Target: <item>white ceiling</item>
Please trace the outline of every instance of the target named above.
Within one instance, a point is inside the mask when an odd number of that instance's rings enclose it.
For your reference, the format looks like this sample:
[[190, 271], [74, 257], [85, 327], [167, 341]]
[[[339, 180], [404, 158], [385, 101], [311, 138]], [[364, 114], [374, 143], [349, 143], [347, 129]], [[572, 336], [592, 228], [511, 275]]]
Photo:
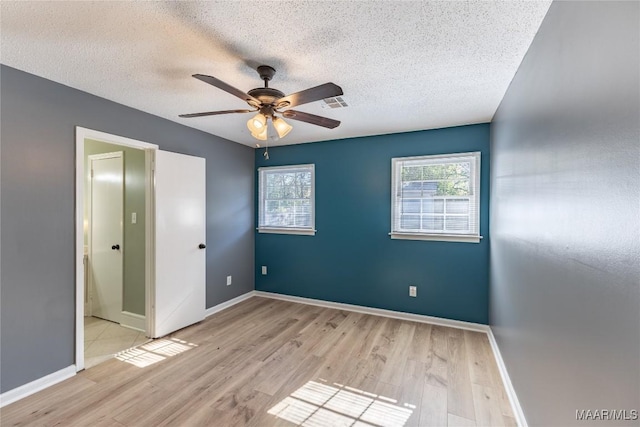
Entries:
[[250, 114], [239, 114], [183, 119], [178, 114], [248, 107], [242, 100], [191, 77], [195, 73], [212, 75], [244, 91], [263, 85], [254, 68], [264, 63], [278, 70], [270, 85], [288, 94], [331, 81], [342, 87], [348, 107], [341, 109], [322, 108], [322, 102], [303, 105], [295, 109], [343, 121], [339, 127], [332, 130], [290, 120], [295, 129], [282, 140], [271, 140], [271, 145], [278, 145], [437, 128], [490, 121], [552, 1], [318, 1], [189, 1], [185, 2], [101, 1], [71, 1], [17, 2], [2, 0], [0, 7], [0, 59], [2, 63], [96, 95], [251, 147], [256, 143], [245, 126]]

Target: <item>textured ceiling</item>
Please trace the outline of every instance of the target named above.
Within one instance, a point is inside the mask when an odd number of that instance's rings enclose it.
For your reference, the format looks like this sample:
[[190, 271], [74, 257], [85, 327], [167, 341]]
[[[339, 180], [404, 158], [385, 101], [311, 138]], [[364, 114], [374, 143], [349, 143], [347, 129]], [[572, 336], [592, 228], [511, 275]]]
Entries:
[[181, 119], [177, 114], [247, 107], [243, 101], [189, 76], [195, 73], [210, 74], [244, 91], [263, 85], [254, 68], [263, 63], [278, 69], [270, 85], [288, 94], [330, 81], [342, 86], [348, 107], [339, 109], [322, 108], [322, 101], [301, 106], [295, 109], [343, 121], [338, 128], [331, 130], [291, 120], [294, 130], [282, 140], [270, 140], [270, 144], [277, 145], [436, 128], [490, 121], [532, 40], [551, 2], [543, 1], [215, 1], [160, 2], [106, 1], [94, 2], [76, 1], [0, 2], [1, 63], [252, 147], [256, 143], [245, 126], [250, 114]]

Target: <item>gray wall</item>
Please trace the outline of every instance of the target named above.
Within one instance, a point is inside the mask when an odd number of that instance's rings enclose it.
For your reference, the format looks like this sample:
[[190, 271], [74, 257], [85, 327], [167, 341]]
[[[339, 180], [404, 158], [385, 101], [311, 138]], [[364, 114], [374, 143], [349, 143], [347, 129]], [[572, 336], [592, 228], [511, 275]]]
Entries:
[[[91, 185], [89, 155], [123, 151], [124, 181], [123, 252], [123, 311], [137, 314], [145, 315], [145, 255], [146, 251], [145, 230], [145, 154], [143, 150], [87, 139], [84, 144], [85, 164], [85, 183], [84, 216], [85, 223], [89, 225], [89, 198]], [[131, 224], [131, 215], [134, 211], [137, 215], [136, 224]], [[85, 245], [88, 245], [88, 227], [84, 234]]]
[[[529, 425], [585, 425], [575, 420], [577, 409], [640, 409], [640, 173], [639, 2], [554, 2], [507, 92], [492, 122], [490, 322]], [[606, 425], [637, 425], [638, 421], [617, 422], [605, 421]]]
[[[66, 367], [74, 363], [75, 332], [74, 327], [75, 305], [74, 259], [75, 125], [157, 144], [163, 149], [207, 158], [207, 308], [254, 289], [254, 154], [252, 149], [88, 94], [2, 65], [0, 69], [0, 87], [2, 106], [0, 119], [1, 159], [1, 274], [0, 392], [4, 392]], [[233, 275], [233, 286], [226, 287], [226, 275]]]

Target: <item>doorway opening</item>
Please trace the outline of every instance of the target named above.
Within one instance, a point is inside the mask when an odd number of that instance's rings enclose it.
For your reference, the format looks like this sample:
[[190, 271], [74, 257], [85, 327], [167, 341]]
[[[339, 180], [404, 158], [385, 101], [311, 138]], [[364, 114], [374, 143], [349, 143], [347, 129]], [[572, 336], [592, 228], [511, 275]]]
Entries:
[[[77, 372], [85, 368], [85, 339], [91, 325], [85, 326], [86, 316], [92, 314], [136, 332], [132, 344], [143, 340], [142, 335], [151, 338], [159, 338], [205, 319], [206, 306], [206, 162], [204, 158], [159, 150], [156, 145], [78, 127], [76, 133], [76, 333], [75, 351]], [[98, 183], [109, 193], [109, 183], [116, 183], [115, 187], [127, 189], [127, 160], [136, 154], [144, 156], [144, 168], [135, 177], [136, 186], [144, 190], [144, 201], [127, 202], [127, 195], [107, 197], [107, 202], [98, 203], [86, 202], [93, 196], [88, 192]], [[91, 215], [115, 210], [117, 217], [104, 238], [95, 237], [103, 225], [91, 223]], [[97, 337], [94, 330], [88, 338], [108, 338], [112, 331], [102, 335], [107, 329], [108, 323]], [[143, 238], [127, 238], [127, 228], [138, 234], [144, 229]], [[88, 154], [93, 143], [102, 145], [103, 151]], [[106, 286], [104, 280], [123, 283], [115, 288]], [[124, 199], [122, 207], [112, 207], [114, 199]], [[124, 158], [122, 173], [118, 170], [119, 158]], [[85, 207], [92, 207], [94, 212], [85, 216]], [[112, 266], [122, 264], [122, 273]], [[101, 261], [106, 262], [106, 267], [98, 265]], [[87, 342], [87, 349], [96, 344]], [[127, 260], [131, 255], [134, 259], [128, 264]], [[137, 267], [129, 271], [127, 265]], [[96, 178], [96, 171], [103, 175]], [[91, 180], [91, 168], [95, 179]], [[134, 250], [137, 243], [139, 251]]]
[[78, 127], [76, 131], [76, 256], [83, 261], [76, 263], [76, 371], [88, 368], [109, 359], [119, 352], [148, 341], [149, 331], [149, 295], [152, 277], [152, 222], [153, 172], [151, 167], [157, 146], [143, 142]]

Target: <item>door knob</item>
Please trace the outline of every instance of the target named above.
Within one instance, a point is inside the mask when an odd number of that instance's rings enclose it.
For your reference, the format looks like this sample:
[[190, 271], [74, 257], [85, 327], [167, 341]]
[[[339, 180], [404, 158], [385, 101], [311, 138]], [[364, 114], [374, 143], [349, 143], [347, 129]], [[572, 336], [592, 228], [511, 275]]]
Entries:
[[120, 245], [118, 244], [114, 245], [110, 248], [113, 250], [118, 250], [120, 249]]
[[206, 245], [202, 243], [198, 245], [199, 249], [205, 249], [206, 247]]

